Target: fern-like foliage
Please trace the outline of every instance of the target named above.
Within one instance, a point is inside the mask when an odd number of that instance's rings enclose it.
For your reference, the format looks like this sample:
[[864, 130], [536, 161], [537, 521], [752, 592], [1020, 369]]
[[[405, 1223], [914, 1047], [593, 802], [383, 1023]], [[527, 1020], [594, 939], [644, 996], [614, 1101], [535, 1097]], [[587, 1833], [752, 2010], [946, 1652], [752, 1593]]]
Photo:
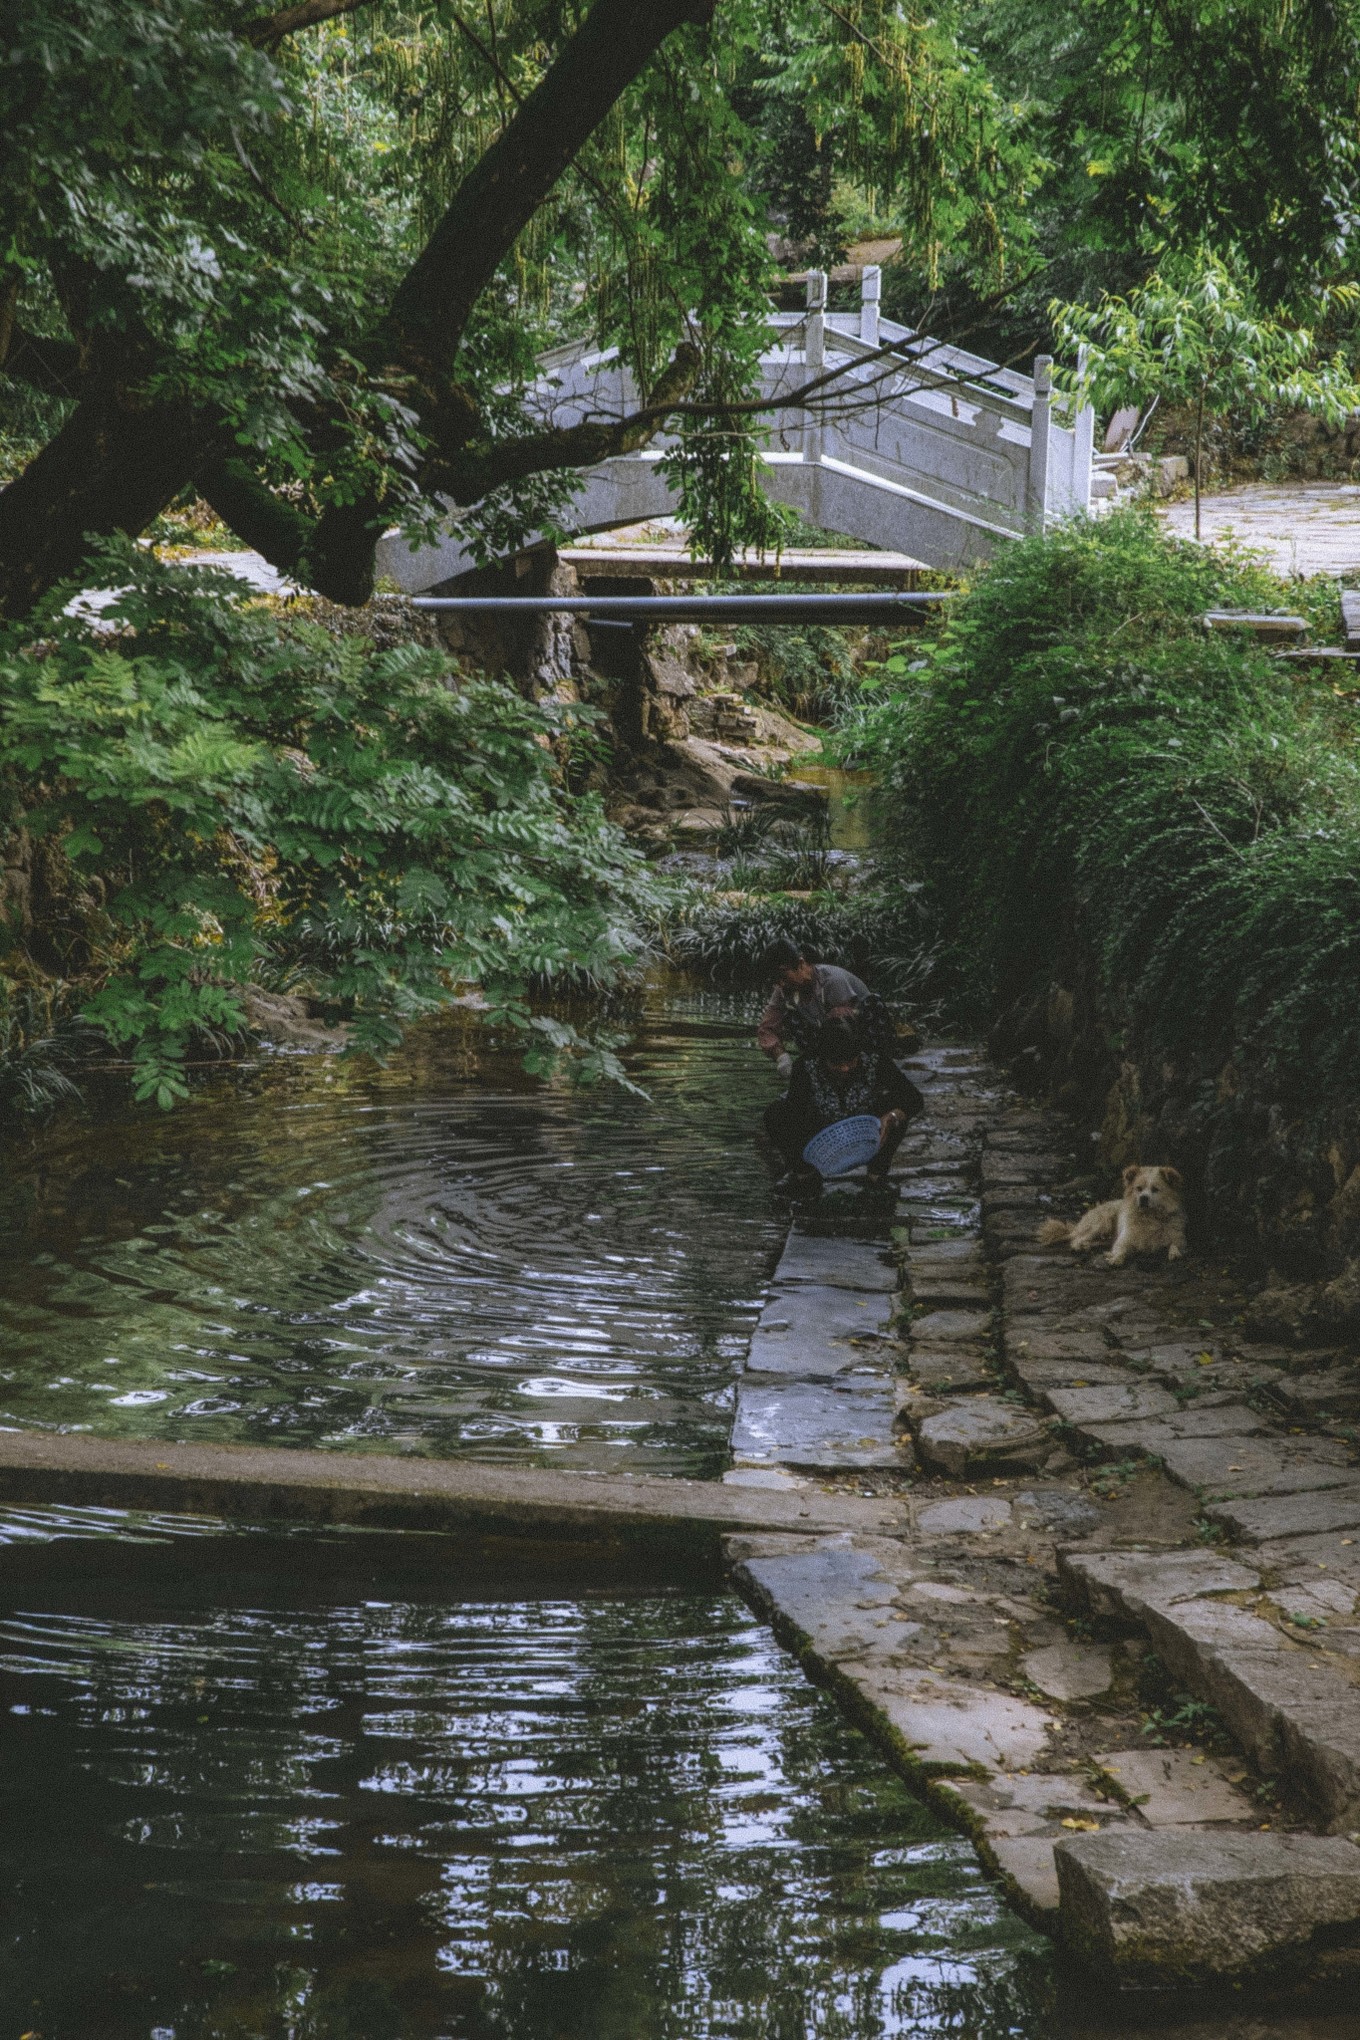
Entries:
[[[44, 847], [84, 895], [86, 964], [75, 997], [83, 1019], [134, 1061], [137, 1095], [168, 1104], [185, 1091], [183, 1065], [193, 1040], [241, 1028], [240, 987], [256, 981], [301, 985], [350, 1027], [354, 1050], [384, 1055], [407, 1024], [470, 984], [480, 987], [494, 1015], [532, 1031], [534, 1066], [544, 1066], [544, 1039], [526, 1004], [535, 983], [611, 983], [639, 957], [663, 892], [593, 799], [565, 792], [552, 747], [579, 709], [527, 702], [506, 683], [458, 680], [441, 652], [410, 644], [383, 651], [268, 612], [224, 574], [165, 566], [128, 543], [108, 550], [86, 583], [117, 591], [96, 619], [58, 593], [43, 616], [0, 634], [0, 832]], [[0, 981], [32, 978], [28, 935], [15, 916], [0, 928]], [[558, 1029], [551, 1044], [593, 1076], [617, 1069], [606, 1043], [592, 1046]]]

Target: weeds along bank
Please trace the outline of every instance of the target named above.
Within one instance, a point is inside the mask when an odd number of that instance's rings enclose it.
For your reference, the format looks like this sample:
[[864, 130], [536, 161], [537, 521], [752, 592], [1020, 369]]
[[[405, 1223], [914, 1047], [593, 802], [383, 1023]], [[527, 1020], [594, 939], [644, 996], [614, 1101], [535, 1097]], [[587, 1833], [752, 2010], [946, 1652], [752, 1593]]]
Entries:
[[71, 1088], [90, 1054], [128, 1058], [138, 1095], [167, 1104], [183, 1092], [185, 1063], [243, 1027], [251, 987], [302, 996], [322, 1022], [344, 1025], [352, 1047], [382, 1054], [410, 1020], [475, 984], [504, 1019], [527, 1030], [538, 1066], [565, 1054], [591, 1075], [613, 1067], [607, 1040], [585, 1043], [567, 1025], [530, 1013], [528, 989], [546, 983], [607, 985], [637, 964], [665, 894], [592, 795], [571, 794], [573, 746], [591, 743], [588, 712], [565, 703], [527, 701], [508, 683], [456, 678], [444, 652], [415, 642], [383, 648], [251, 605], [230, 576], [162, 567], [141, 547], [113, 549], [89, 582], [121, 591], [98, 618], [63, 613], [58, 595], [45, 614], [0, 632], [0, 1106], [6, 1115]]
[[[1209, 634], [1201, 620], [1211, 607], [1299, 607], [1299, 599], [1253, 566], [1166, 541], [1147, 516], [1132, 512], [1010, 548], [959, 605], [941, 639], [864, 716], [859, 739], [881, 776], [882, 832], [900, 873], [923, 879], [948, 983], [959, 1000], [992, 1022], [1003, 1051], [1027, 1057], [1057, 1093], [1101, 1118], [1105, 1159], [1177, 1160], [1223, 1226], [1249, 1220], [1280, 1270], [1328, 1284], [1314, 1309], [1360, 1326], [1360, 769], [1355, 742], [1360, 708], [1317, 670], [1280, 665], [1242, 636]], [[1318, 632], [1334, 636], [1335, 592], [1316, 591]]]

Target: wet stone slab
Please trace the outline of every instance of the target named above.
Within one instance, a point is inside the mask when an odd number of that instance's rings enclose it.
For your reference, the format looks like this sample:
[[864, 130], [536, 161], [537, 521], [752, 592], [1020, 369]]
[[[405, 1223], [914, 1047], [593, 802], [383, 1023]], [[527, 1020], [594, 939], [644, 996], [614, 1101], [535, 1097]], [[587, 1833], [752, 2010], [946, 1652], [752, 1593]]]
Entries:
[[747, 1373], [815, 1379], [856, 1372], [890, 1373], [897, 1347], [891, 1336], [894, 1298], [880, 1291], [866, 1293], [810, 1283], [777, 1288], [770, 1298], [750, 1342]]
[[781, 1464], [794, 1468], [901, 1468], [911, 1463], [894, 1429], [895, 1399], [891, 1382], [858, 1386], [790, 1382], [771, 1384], [744, 1378], [739, 1382], [731, 1449], [736, 1462]]
[[898, 1272], [888, 1248], [877, 1243], [794, 1231], [789, 1237], [773, 1278], [778, 1286], [793, 1283], [829, 1286], [867, 1292], [893, 1293], [898, 1287]]
[[842, 1663], [871, 1656], [888, 1657], [920, 1632], [920, 1626], [894, 1606], [900, 1580], [887, 1577], [880, 1556], [849, 1544], [770, 1539], [732, 1545], [731, 1556], [739, 1553], [747, 1586], [796, 1633], [800, 1648], [810, 1648], [820, 1661]]

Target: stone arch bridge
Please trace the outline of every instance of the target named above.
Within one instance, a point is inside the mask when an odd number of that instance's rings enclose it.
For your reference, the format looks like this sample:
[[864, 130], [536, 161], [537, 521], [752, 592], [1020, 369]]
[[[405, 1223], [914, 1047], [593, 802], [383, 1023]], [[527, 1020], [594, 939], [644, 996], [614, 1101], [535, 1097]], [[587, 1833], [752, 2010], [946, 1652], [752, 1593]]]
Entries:
[[[773, 427], [764, 459], [766, 490], [816, 525], [938, 569], [955, 570], [990, 556], [1003, 542], [1089, 508], [1092, 493], [1093, 419], [1087, 408], [1065, 423], [1053, 401], [1050, 361], [1040, 356], [1033, 378], [880, 317], [880, 270], [866, 268], [859, 312], [828, 312], [824, 273], [809, 276], [805, 311], [770, 315], [760, 392], [773, 406], [807, 383], [831, 376], [821, 408], [772, 410]], [[546, 423], [565, 427], [592, 418], [625, 416], [638, 406], [638, 391], [616, 352], [577, 342], [546, 353], [530, 395], [530, 410]], [[598, 532], [673, 514], [676, 505], [661, 465], [663, 439], [637, 453], [614, 457], [585, 472], [568, 515], [577, 533]], [[475, 566], [471, 555], [452, 533], [441, 543], [413, 552], [394, 535], [381, 543], [377, 568], [410, 594], [446, 587]]]

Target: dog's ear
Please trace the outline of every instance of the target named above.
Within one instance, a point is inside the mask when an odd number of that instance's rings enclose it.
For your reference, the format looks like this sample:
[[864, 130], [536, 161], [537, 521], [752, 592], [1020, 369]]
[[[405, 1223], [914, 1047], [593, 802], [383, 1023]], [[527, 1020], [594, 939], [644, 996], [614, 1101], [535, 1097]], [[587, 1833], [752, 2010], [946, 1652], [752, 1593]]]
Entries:
[[1181, 1172], [1173, 1166], [1163, 1166], [1162, 1173], [1164, 1178], [1173, 1188], [1180, 1189], [1183, 1183]]
[[1123, 1181], [1126, 1188], [1130, 1187], [1140, 1171], [1140, 1164], [1130, 1164], [1123, 1170]]

